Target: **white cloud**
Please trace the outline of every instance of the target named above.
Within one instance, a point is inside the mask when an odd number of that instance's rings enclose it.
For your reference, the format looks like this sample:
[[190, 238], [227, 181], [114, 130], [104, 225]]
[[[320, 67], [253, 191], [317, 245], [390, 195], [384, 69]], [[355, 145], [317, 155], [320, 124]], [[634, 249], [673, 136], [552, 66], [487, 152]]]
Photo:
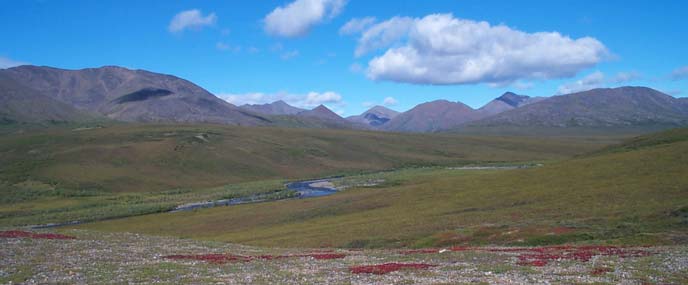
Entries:
[[688, 66], [684, 66], [674, 70], [671, 75], [672, 80], [688, 79]]
[[357, 57], [378, 49], [386, 47], [398, 41], [406, 36], [414, 22], [413, 18], [405, 17], [394, 17], [381, 23], [376, 24], [372, 26], [364, 32], [362, 34], [358, 41], [358, 44], [355, 53]]
[[385, 52], [369, 61], [366, 75], [372, 80], [385, 80], [418, 84], [450, 84], [495, 83], [509, 82], [521, 79], [543, 79], [572, 77], [582, 70], [593, 66], [605, 59], [609, 54], [605, 46], [599, 41], [590, 37], [574, 39], [555, 32], [526, 33], [503, 25], [492, 26], [488, 23], [456, 18], [450, 14], [434, 14], [419, 18], [395, 17], [372, 26], [360, 36], [356, 50], [357, 56], [382, 48], [388, 48]]
[[0, 56], [0, 69], [5, 69], [18, 66], [25, 65], [29, 64], [29, 63], [18, 61], [5, 57]]
[[391, 97], [386, 97], [383, 101], [383, 105], [386, 106], [394, 106], [398, 104], [398, 102], [395, 98]]
[[215, 24], [217, 20], [217, 16], [213, 13], [208, 14], [207, 16], [203, 16], [201, 11], [197, 9], [183, 11], [175, 15], [168, 26], [168, 30], [173, 33], [180, 32], [187, 29], [195, 29], [197, 30], [207, 26], [211, 26]]
[[631, 71], [627, 72], [619, 72], [611, 79], [609, 80], [613, 83], [624, 83], [636, 80], [642, 78], [641, 74], [635, 71]]
[[285, 6], [275, 8], [272, 12], [265, 16], [264, 21], [264, 29], [269, 34], [282, 37], [296, 37], [304, 35], [309, 32], [313, 26], [321, 22], [326, 18], [331, 19], [338, 15], [346, 4], [346, 0], [297, 0]]
[[305, 94], [293, 94], [285, 92], [271, 93], [272, 94], [258, 92], [252, 93], [234, 94], [236, 93], [218, 93], [216, 96], [228, 102], [238, 106], [246, 104], [264, 104], [282, 100], [293, 106], [306, 109], [310, 109], [322, 104], [327, 106], [334, 110], [343, 111], [342, 108], [346, 105], [343, 100], [342, 96], [336, 92], [331, 91], [319, 92], [312, 91]]
[[272, 96], [262, 93], [246, 93], [242, 94], [224, 93], [218, 93], [217, 97], [226, 101], [230, 103], [238, 106], [246, 104], [258, 104], [271, 103], [280, 99], [273, 100], [269, 98]]
[[556, 94], [558, 95], [567, 94], [585, 91], [592, 89], [607, 87], [610, 85], [617, 85], [643, 78], [641, 74], [635, 71], [619, 72], [612, 78], [607, 78], [605, 74], [599, 71], [596, 71], [578, 80], [564, 84], [558, 87]]
[[362, 102], [361, 105], [366, 108], [370, 108], [376, 105], [376, 103], [375, 102], [365, 101], [366, 102]]
[[556, 93], [558, 95], [568, 94], [590, 90], [595, 88], [599, 88], [604, 86], [605, 80], [605, 76], [601, 71], [596, 71], [586, 76], [579, 80], [562, 85], [558, 89]]
[[323, 104], [327, 104], [340, 105], [342, 102], [342, 97], [338, 93], [330, 91], [320, 93], [316, 92], [309, 92], [306, 96], [303, 106], [314, 107]]
[[376, 22], [376, 17], [365, 17], [363, 18], [354, 18], [350, 20], [344, 25], [339, 29], [339, 35], [351, 35], [359, 33], [365, 30]]

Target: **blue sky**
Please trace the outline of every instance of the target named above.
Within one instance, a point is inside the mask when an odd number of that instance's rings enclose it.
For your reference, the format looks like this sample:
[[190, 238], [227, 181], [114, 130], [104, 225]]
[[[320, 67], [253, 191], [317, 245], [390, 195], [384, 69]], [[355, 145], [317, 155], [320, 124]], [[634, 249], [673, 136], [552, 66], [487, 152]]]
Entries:
[[280, 98], [305, 108], [324, 103], [342, 115], [362, 113], [369, 105], [386, 103], [390, 108], [403, 111], [423, 102], [439, 99], [463, 102], [473, 107], [479, 107], [506, 91], [535, 96], [546, 96], [598, 87], [645, 85], [679, 97], [688, 96], [688, 24], [685, 20], [687, 1], [449, 1], [370, 1], [348, 0], [246, 1], [1, 1], [0, 13], [0, 69], [24, 63], [71, 69], [115, 65], [175, 75], [190, 80], [217, 95], [238, 104], [269, 102]]

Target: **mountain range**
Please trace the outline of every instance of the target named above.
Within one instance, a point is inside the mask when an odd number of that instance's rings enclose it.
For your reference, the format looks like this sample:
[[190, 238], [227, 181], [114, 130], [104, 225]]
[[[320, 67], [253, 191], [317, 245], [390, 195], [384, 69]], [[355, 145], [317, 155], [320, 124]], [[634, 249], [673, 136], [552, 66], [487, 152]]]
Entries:
[[34, 66], [21, 66], [7, 69], [0, 69], [0, 123], [28, 122], [81, 121], [101, 119], [129, 122], [211, 123], [252, 126], [271, 126], [376, 130], [400, 132], [430, 132], [451, 131], [463, 127], [552, 127], [556, 128], [583, 127], [646, 126], [650, 125], [677, 126], [688, 124], [688, 98], [676, 98], [647, 87], [602, 88], [570, 94], [548, 97], [533, 97], [507, 92], [476, 110], [458, 101], [438, 100], [420, 104], [402, 113], [380, 106], [375, 106], [359, 115], [343, 118], [322, 104], [311, 110], [294, 107], [281, 100], [267, 104], [234, 106], [191, 82], [174, 76], [113, 66], [72, 70]]

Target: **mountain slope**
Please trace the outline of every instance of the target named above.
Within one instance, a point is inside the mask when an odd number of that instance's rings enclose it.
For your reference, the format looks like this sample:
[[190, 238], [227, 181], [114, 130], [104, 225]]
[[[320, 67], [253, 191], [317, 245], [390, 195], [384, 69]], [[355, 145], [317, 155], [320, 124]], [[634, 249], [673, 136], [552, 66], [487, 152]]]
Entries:
[[95, 116], [79, 110], [67, 104], [41, 94], [27, 87], [22, 85], [0, 73], [0, 123], [25, 122], [35, 123], [46, 122], [68, 122], [88, 120], [97, 118]]
[[308, 127], [326, 128], [343, 129], [363, 128], [362, 126], [349, 122], [323, 105], [320, 105], [313, 109], [305, 111], [293, 116], [289, 116], [293, 121], [298, 122], [302, 125]]
[[0, 73], [39, 93], [83, 110], [101, 114], [112, 119], [125, 121], [148, 122], [204, 122], [246, 125], [261, 125], [269, 123], [268, 119], [240, 109], [216, 97], [200, 87], [186, 80], [177, 77], [140, 70], [131, 70], [120, 67], [110, 66], [77, 70], [68, 70], [48, 67], [28, 66], [21, 66], [0, 71]]
[[621, 87], [613, 88], [595, 89], [583, 92], [551, 97], [542, 101], [509, 111], [469, 124], [471, 126], [535, 126], [558, 127], [602, 127], [625, 126], [660, 125], [682, 125], [688, 123], [688, 110], [682, 107], [679, 100], [658, 91], [644, 87]]
[[384, 129], [392, 131], [415, 132], [429, 132], [447, 129], [454, 127], [466, 122], [479, 118], [479, 114], [474, 110], [465, 104], [458, 102], [452, 102], [445, 100], [438, 100], [417, 105], [412, 109], [397, 116], [385, 124]]
[[380, 127], [389, 121], [397, 116], [400, 113], [382, 106], [374, 106], [360, 115], [352, 116], [346, 118], [348, 121], [365, 125], [368, 125], [372, 127]]
[[295, 107], [294, 107], [281, 100], [272, 103], [266, 104], [246, 104], [239, 107], [242, 109], [247, 110], [255, 113], [269, 115], [295, 115], [307, 110]]
[[531, 97], [524, 95], [519, 95], [511, 92], [507, 92], [499, 97], [491, 101], [487, 104], [479, 109], [478, 108], [478, 112], [480, 112], [481, 116], [486, 117], [494, 115], [540, 101], [546, 98], [538, 97]]

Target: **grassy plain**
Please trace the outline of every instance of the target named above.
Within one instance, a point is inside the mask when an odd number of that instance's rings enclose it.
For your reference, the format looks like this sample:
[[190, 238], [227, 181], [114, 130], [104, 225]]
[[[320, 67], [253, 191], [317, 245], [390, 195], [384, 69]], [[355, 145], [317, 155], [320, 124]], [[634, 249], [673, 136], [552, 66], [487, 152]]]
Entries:
[[49, 127], [20, 126], [13, 129], [6, 125], [0, 143], [0, 226], [8, 226], [108, 219], [166, 211], [179, 204], [234, 197], [281, 190], [287, 180], [423, 166], [460, 165], [475, 163], [520, 163], [526, 161], [559, 160], [596, 149], [619, 140], [620, 136], [594, 136], [574, 139], [552, 138], [488, 137], [447, 134], [407, 134], [338, 130], [282, 128], [252, 128], [211, 125], [167, 125], [103, 124], [95, 127], [65, 125]]
[[331, 196], [304, 200], [290, 200], [171, 214], [156, 214], [84, 225], [79, 227], [107, 231], [128, 231], [266, 246], [327, 247], [426, 247], [465, 244], [531, 245], [573, 243], [654, 244], [681, 244], [686, 242], [688, 225], [688, 129], [678, 129], [634, 139], [626, 143], [605, 148], [590, 154], [546, 163], [543, 167], [511, 170], [451, 170], [443, 168], [426, 168], [382, 173], [360, 179], [384, 179], [385, 183], [377, 186], [350, 189]]

